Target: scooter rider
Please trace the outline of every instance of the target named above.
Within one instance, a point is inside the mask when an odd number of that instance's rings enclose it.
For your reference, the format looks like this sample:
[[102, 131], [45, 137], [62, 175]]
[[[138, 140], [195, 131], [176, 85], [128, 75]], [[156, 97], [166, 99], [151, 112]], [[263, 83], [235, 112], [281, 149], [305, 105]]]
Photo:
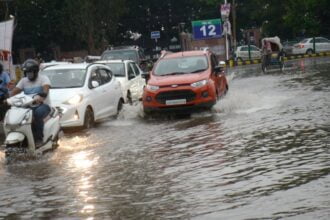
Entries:
[[23, 63], [22, 67], [25, 77], [21, 79], [13, 90], [10, 96], [14, 96], [22, 91], [27, 95], [31, 95], [35, 94], [34, 99], [37, 105], [36, 107], [33, 107], [33, 115], [32, 130], [36, 146], [41, 146], [43, 138], [44, 118], [49, 114], [51, 110], [49, 104], [49, 99], [48, 94], [50, 86], [50, 81], [48, 77], [44, 75], [38, 75], [39, 70], [39, 66], [38, 62], [32, 59], [28, 59]]

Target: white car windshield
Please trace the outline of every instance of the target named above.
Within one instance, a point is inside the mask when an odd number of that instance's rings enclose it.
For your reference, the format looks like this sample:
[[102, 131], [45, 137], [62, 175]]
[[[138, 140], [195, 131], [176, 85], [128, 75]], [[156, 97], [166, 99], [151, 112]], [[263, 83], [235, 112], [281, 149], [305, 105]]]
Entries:
[[203, 71], [207, 69], [208, 68], [208, 64], [206, 56], [203, 55], [201, 56], [179, 57], [160, 60], [157, 65], [154, 72], [154, 75], [162, 76], [165, 75], [173, 75], [189, 73], [198, 73]]
[[84, 84], [86, 74], [86, 70], [84, 69], [63, 69], [51, 70], [47, 69], [45, 70], [40, 72], [40, 74], [45, 75], [50, 79], [51, 83], [51, 87], [52, 89], [61, 88], [75, 88], [82, 87]]
[[111, 70], [116, 77], [125, 77], [125, 72], [124, 63], [106, 63], [107, 66], [110, 67]]
[[113, 51], [108, 51], [103, 54], [101, 59], [104, 60], [120, 60], [118, 59], [126, 60], [130, 60], [137, 61], [137, 55], [135, 51], [133, 50], [111, 50]]

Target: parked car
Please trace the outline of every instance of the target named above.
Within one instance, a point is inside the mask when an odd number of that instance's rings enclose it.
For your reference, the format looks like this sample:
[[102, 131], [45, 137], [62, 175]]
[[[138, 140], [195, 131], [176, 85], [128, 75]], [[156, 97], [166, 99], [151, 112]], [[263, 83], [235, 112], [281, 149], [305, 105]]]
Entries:
[[293, 53], [293, 51], [294, 45], [298, 43], [298, 41], [293, 40], [291, 41], [287, 41], [283, 42], [283, 55], [285, 56], [292, 55]]
[[130, 103], [130, 104], [134, 101], [143, 99], [142, 98], [143, 92], [143, 88], [145, 87], [146, 83], [145, 79], [140, 76], [144, 73], [143, 72], [135, 62], [130, 60], [101, 60], [103, 61], [99, 61], [96, 63], [101, 63], [107, 65], [111, 70], [117, 79], [120, 81], [124, 99], [125, 103]]
[[143, 99], [143, 107], [145, 114], [163, 111], [184, 111], [184, 114], [191, 110], [206, 109], [210, 109], [217, 101], [221, 96], [225, 95], [228, 89], [227, 80], [222, 66], [220, 66], [215, 54], [208, 50], [202, 51], [188, 51], [173, 53], [163, 53], [160, 58], [156, 63], [150, 74], [145, 76], [148, 78], [147, 85], [144, 90]]
[[149, 65], [148, 65], [150, 61], [146, 59], [143, 49], [137, 46], [120, 46], [116, 47], [111, 47], [103, 52], [101, 56], [101, 60], [116, 60], [120, 59], [125, 60], [131, 60], [136, 62], [143, 71], [147, 71]]
[[293, 50], [293, 54], [311, 54], [317, 52], [319, 52], [330, 51], [330, 41], [327, 39], [323, 37], [315, 37], [315, 50], [317, 51], [314, 51], [313, 44], [313, 38], [308, 38], [304, 39], [298, 43], [294, 45]]
[[62, 127], [81, 127], [88, 128], [92, 127], [94, 123], [110, 116], [115, 116], [122, 109], [123, 99], [120, 83], [115, 77], [111, 71], [110, 68], [102, 64], [89, 64], [83, 63], [81, 64], [64, 64], [48, 67], [41, 71], [40, 74], [48, 76], [51, 82], [50, 97], [51, 105], [60, 109], [63, 115], [60, 122]]
[[65, 64], [69, 64], [72, 62], [60, 61], [56, 61], [55, 60], [48, 62], [40, 63], [40, 68], [41, 70], [47, 67], [56, 65]]
[[[242, 46], [238, 46], [234, 54], [234, 59], [238, 61], [249, 60], [249, 56], [248, 45], [244, 45]], [[253, 45], [250, 45], [250, 51], [251, 59], [260, 59], [261, 57], [261, 49]]]

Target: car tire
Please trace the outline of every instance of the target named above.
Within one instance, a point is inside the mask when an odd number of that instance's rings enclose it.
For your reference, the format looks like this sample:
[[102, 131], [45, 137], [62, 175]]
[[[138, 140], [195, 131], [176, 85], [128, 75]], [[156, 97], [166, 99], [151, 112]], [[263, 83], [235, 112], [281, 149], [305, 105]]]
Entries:
[[308, 49], [306, 52], [306, 54], [310, 55], [313, 54], [313, 50], [312, 49]]
[[89, 107], [88, 107], [85, 112], [84, 121], [83, 128], [88, 129], [93, 127], [95, 122], [94, 119], [94, 114], [91, 108]]
[[121, 99], [118, 101], [117, 110], [117, 117], [118, 115], [123, 108], [124, 101]]
[[127, 94], [127, 103], [131, 105], [133, 104], [132, 97], [130, 91], [128, 91]]
[[237, 57], [236, 60], [239, 62], [243, 62], [243, 59], [241, 57]]

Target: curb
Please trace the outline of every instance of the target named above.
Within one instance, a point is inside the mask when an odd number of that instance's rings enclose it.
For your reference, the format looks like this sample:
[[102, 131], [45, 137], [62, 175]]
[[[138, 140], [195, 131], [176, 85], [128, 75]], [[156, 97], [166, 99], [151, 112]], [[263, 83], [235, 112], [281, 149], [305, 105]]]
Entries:
[[[296, 55], [292, 55], [285, 57], [284, 56], [284, 61], [292, 60], [297, 59], [306, 58], [319, 57], [330, 56], [330, 52], [321, 52], [319, 53], [310, 54]], [[261, 63], [261, 59], [248, 60], [242, 61], [236, 61], [231, 59], [226, 61], [226, 66], [230, 67], [246, 65], [257, 64]]]

